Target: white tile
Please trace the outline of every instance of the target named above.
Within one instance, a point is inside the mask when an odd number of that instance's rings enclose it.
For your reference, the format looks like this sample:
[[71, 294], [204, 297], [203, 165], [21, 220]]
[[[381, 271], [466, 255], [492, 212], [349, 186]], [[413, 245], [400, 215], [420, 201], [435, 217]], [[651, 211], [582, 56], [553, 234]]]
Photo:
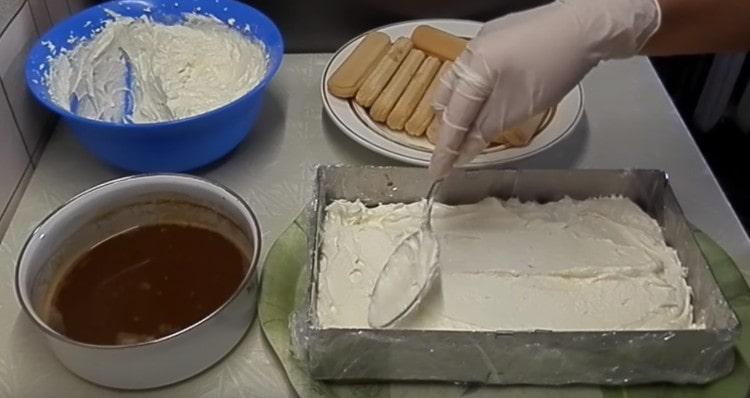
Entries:
[[0, 203], [0, 212], [4, 209], [10, 200], [13, 193], [18, 185], [25, 170], [30, 161], [29, 157], [13, 120], [9, 105], [4, 94], [0, 91]]
[[0, 39], [0, 79], [7, 94], [10, 105], [29, 153], [33, 153], [43, 135], [47, 133], [45, 129], [51, 115], [33, 99], [25, 84], [24, 75], [24, 68], [27, 51], [38, 37], [35, 30], [30, 5], [25, 4], [22, 10], [11, 23], [6, 31]]
[[12, 110], [22, 134], [23, 139], [28, 149], [29, 153], [33, 153], [42, 142], [44, 137], [50, 133], [50, 126], [51, 114], [44, 108], [32, 97], [27, 88], [23, 79], [23, 62], [20, 62], [3, 77], [3, 85], [8, 95]]
[[92, 0], [67, 0], [69, 5], [69, 9], [72, 14], [74, 14], [78, 12], [95, 4], [96, 4], [96, 1]]
[[50, 130], [44, 132], [38, 141], [36, 145], [35, 149], [30, 151], [31, 159], [33, 165], [38, 165], [42, 154], [53, 133], [55, 129], [56, 123], [52, 120], [45, 126]]
[[51, 22], [49, 14], [45, 0], [29, 0], [29, 2], [39, 36], [47, 32], [51, 26]]
[[27, 185], [33, 173], [34, 169], [31, 164], [27, 164], [22, 176], [18, 183], [14, 192], [5, 207], [5, 211], [0, 210], [0, 240], [2, 240], [4, 233], [7, 229], [13, 217]]
[[52, 24], [54, 24], [62, 20], [67, 18], [70, 14], [70, 10], [68, 4], [66, 0], [45, 0]]
[[6, 30], [0, 38], [0, 76], [5, 74], [5, 73], [18, 56], [25, 57], [25, 50], [37, 36], [37, 34], [30, 8], [28, 4], [24, 4], [24, 6], [10, 23]]

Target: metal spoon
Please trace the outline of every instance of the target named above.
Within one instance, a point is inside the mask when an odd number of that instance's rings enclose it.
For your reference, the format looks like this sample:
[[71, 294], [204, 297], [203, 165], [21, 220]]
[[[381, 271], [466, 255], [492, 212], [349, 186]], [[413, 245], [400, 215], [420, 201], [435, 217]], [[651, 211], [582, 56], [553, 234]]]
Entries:
[[389, 257], [376, 282], [372, 292], [368, 315], [368, 323], [374, 328], [383, 328], [391, 326], [406, 315], [419, 304], [429, 290], [437, 274], [438, 268], [438, 243], [432, 229], [432, 210], [436, 191], [443, 180], [439, 179], [433, 182], [427, 194], [422, 221], [419, 229], [402, 240]]

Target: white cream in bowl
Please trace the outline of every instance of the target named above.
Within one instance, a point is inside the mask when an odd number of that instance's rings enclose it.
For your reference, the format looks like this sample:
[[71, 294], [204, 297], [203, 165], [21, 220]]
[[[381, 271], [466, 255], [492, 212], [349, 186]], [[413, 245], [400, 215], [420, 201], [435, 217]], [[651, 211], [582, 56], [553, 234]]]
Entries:
[[183, 23], [168, 25], [156, 22], [146, 16], [135, 18], [116, 15], [91, 38], [83, 41], [69, 51], [62, 52], [50, 61], [50, 70], [46, 77], [50, 98], [61, 107], [86, 118], [121, 123], [152, 123], [183, 119], [213, 110], [234, 101], [254, 88], [263, 78], [267, 70], [267, 53], [262, 43], [252, 40], [215, 18], [193, 14], [186, 14]]

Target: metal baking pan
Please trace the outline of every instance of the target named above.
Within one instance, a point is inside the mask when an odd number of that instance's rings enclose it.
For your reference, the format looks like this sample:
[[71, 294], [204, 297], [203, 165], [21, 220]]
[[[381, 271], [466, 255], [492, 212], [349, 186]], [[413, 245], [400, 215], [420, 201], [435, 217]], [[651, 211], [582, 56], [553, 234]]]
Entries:
[[595, 331], [575, 332], [531, 331], [507, 332], [324, 328], [317, 320], [317, 275], [322, 222], [326, 205], [335, 199], [360, 200], [368, 204], [418, 201], [424, 196], [430, 182], [425, 169], [401, 167], [320, 166], [317, 170], [310, 214], [310, 262], [306, 300], [300, 304], [292, 322], [295, 352], [315, 379], [342, 381], [389, 380], [475, 382], [489, 384], [527, 384], [556, 385], [576, 383], [614, 385], [656, 382], [705, 383], [730, 373], [734, 363], [733, 345], [739, 333], [739, 323], [720, 291], [684, 217], [664, 172], [652, 170], [480, 170], [461, 172], [446, 181], [437, 200], [449, 204], [474, 203], [488, 196], [544, 202], [558, 200], [566, 196], [578, 199], [607, 195], [620, 195], [630, 198], [661, 224], [668, 245], [675, 248], [683, 265], [688, 268], [688, 283], [693, 292], [694, 320], [707, 326], [701, 329], [657, 331]]

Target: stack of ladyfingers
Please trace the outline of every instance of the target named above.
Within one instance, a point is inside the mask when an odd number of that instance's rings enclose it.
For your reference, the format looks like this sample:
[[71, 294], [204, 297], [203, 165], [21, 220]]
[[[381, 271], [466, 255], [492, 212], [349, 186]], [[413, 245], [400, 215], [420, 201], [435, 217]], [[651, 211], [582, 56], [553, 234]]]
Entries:
[[466, 44], [465, 40], [425, 25], [416, 28], [410, 38], [402, 37], [392, 42], [387, 34], [380, 32], [369, 33], [334, 73], [327, 83], [329, 92], [338, 97], [353, 100], [368, 110], [373, 121], [385, 123], [390, 129], [404, 131], [413, 136], [424, 136], [434, 116], [431, 104], [433, 91], [439, 80], [439, 76], [451, 66], [452, 62], [463, 50]]
[[[402, 37], [392, 42], [389, 36], [382, 32], [368, 33], [355, 49], [333, 74], [327, 82], [328, 91], [333, 95], [345, 99], [351, 99], [368, 110], [371, 118], [377, 122], [384, 123], [392, 130], [404, 131], [413, 136], [426, 136], [431, 143], [436, 144], [439, 121], [434, 116], [432, 105], [433, 93], [439, 82], [440, 76], [451, 67], [453, 62], [466, 47], [467, 41], [443, 31], [422, 24], [414, 30], [410, 38]], [[527, 144], [535, 133], [535, 129], [509, 129], [512, 140], [502, 134], [503, 139], [496, 143], [508, 146], [521, 146]]]

